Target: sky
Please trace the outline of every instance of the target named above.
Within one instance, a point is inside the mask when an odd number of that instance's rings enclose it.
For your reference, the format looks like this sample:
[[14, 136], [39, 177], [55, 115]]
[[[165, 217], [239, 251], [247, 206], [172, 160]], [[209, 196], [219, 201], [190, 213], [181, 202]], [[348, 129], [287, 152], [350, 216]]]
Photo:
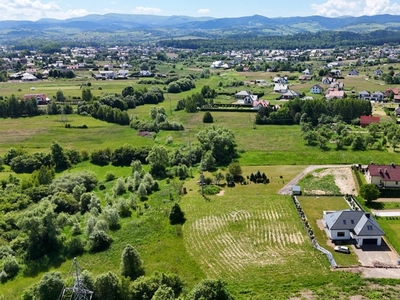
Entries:
[[277, 1], [257, 0], [246, 1], [226, 0], [118, 0], [0, 0], [0, 20], [36, 20], [44, 18], [64, 19], [92, 14], [120, 13], [131, 14], [146, 14], [170, 16], [175, 15], [181, 15], [199, 17], [206, 16], [219, 18], [224, 17], [232, 17], [249, 16], [259, 14], [268, 17], [281, 17], [318, 15], [330, 17], [371, 15], [382, 14], [391, 14], [400, 15], [400, 0], [281, 0]]

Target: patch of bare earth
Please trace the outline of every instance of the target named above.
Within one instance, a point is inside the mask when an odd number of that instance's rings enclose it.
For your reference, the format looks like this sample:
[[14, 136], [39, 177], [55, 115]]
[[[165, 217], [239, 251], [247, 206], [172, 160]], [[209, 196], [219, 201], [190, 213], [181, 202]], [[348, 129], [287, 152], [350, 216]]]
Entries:
[[221, 190], [218, 194], [215, 195], [217, 196], [223, 196], [225, 192], [225, 190]]
[[300, 296], [301, 297], [292, 297], [288, 299], [290, 300], [312, 300], [317, 299], [313, 294], [313, 292], [311, 291], [303, 291]]
[[[313, 175], [315, 177], [322, 178], [328, 175], [333, 175], [334, 177], [335, 183], [339, 188], [341, 192], [341, 194], [356, 194], [356, 188], [353, 176], [350, 167], [342, 167], [340, 168], [328, 168], [324, 170], [321, 172], [314, 172]], [[313, 194], [322, 195], [326, 192], [317, 190], [318, 191], [312, 191]]]

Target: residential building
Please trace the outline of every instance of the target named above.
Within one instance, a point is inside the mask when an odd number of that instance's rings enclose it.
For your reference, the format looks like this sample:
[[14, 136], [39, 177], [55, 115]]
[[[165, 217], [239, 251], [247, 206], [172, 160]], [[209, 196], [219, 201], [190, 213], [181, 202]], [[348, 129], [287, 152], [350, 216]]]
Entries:
[[368, 213], [357, 210], [341, 210], [343, 211], [328, 212], [324, 212], [323, 217], [323, 223], [330, 239], [333, 241], [349, 240], [354, 239], [358, 246], [369, 245], [375, 245], [380, 246], [382, 242], [383, 231], [373, 217]]
[[360, 119], [360, 126], [364, 128], [371, 124], [372, 123], [380, 123], [380, 117], [368, 116], [361, 116]]
[[389, 165], [380, 165], [370, 164], [367, 168], [365, 174], [366, 179], [368, 183], [377, 185], [378, 186], [388, 188], [396, 188], [400, 187], [400, 166], [397, 166], [393, 163]]
[[323, 88], [319, 85], [315, 85], [311, 88], [310, 92], [313, 94], [321, 94], [323, 92]]

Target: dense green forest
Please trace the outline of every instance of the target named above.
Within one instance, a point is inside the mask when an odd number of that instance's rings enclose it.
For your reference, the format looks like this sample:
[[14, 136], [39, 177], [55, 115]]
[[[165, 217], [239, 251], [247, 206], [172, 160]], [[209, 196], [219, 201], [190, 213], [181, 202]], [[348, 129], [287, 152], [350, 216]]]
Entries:
[[191, 49], [198, 49], [202, 51], [219, 51], [245, 49], [310, 49], [344, 47], [373, 46], [382, 45], [386, 43], [398, 43], [400, 40], [400, 32], [386, 31], [377, 31], [362, 34], [344, 31], [324, 31], [316, 33], [303, 33], [294, 35], [282, 36], [274, 36], [264, 37], [254, 34], [245, 33], [233, 36], [223, 39], [175, 39], [160, 41], [158, 44], [162, 46]]

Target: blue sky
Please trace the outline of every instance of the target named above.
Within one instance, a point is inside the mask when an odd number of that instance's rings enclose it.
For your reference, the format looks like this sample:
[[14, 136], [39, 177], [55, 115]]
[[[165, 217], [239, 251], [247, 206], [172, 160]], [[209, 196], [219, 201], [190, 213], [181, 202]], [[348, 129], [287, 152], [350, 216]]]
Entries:
[[50, 18], [63, 19], [95, 13], [100, 14], [115, 13], [170, 15], [205, 16], [218, 17], [231, 17], [248, 16], [256, 14], [272, 17], [304, 16], [317, 15], [332, 17], [347, 15], [357, 16], [364, 15], [373, 15], [385, 13], [400, 15], [400, 0], [281, 0], [277, 1], [257, 0], [240, 1], [230, 0], [203, 0], [199, 1], [189, 0], [85, 0], [0, 0], [0, 20], [36, 20], [42, 18]]

